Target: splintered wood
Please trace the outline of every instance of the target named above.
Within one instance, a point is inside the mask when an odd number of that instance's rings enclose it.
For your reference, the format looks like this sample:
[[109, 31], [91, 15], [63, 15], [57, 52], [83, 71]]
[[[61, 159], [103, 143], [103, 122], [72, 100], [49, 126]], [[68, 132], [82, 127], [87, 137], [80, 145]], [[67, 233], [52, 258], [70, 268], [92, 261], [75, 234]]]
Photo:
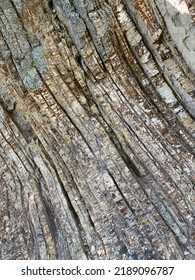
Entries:
[[150, 0], [118, 1], [109, 0], [105, 1], [35, 0], [5, 0], [0, 2], [0, 259], [148, 259], [195, 259], [195, 230], [194, 226], [195, 186], [194, 138], [195, 134], [195, 84], [194, 80], [195, 68], [195, 33], [193, 1]]

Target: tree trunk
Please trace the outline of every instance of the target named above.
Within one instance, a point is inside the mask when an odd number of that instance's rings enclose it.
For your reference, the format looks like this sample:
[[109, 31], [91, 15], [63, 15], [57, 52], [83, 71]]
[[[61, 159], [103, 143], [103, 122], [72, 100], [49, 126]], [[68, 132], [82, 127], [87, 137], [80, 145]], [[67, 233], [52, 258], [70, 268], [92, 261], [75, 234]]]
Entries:
[[195, 194], [194, 190], [195, 178], [194, 150], [195, 122], [195, 84], [194, 80], [195, 68], [195, 14], [194, 1], [159, 0], [1, 0], [0, 5], [0, 183], [0, 259], [195, 259], [195, 242], [194, 217]]

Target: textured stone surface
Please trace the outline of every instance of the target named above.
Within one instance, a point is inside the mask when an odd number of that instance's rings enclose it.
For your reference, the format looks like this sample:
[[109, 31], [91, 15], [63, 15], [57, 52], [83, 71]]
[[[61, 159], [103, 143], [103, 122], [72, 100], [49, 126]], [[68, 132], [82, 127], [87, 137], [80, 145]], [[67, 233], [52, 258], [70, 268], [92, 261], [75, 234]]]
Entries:
[[158, 0], [131, 1], [123, 0], [74, 1], [66, 0], [1, 0], [0, 5], [0, 259], [194, 259], [195, 253], [194, 215], [195, 197], [194, 189], [195, 185], [194, 143], [195, 131], [195, 87], [194, 78], [195, 68], [194, 39], [195, 33], [194, 12], [194, 1]]

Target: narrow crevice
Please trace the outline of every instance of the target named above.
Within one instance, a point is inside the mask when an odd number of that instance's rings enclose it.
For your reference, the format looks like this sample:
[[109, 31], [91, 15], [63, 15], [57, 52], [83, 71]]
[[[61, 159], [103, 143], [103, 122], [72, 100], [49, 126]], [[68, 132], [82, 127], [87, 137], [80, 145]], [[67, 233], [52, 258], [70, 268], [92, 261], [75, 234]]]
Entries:
[[60, 185], [61, 189], [61, 190], [66, 201], [70, 212], [75, 222], [75, 224], [78, 230], [79, 236], [79, 237], [83, 251], [89, 260], [90, 258], [91, 260], [90, 249], [88, 245], [85, 236], [85, 234], [83, 229], [78, 215], [74, 208], [74, 207], [66, 191], [62, 181], [57, 171], [56, 167], [51, 158], [42, 145], [41, 143], [41, 148], [54, 171]]
[[111, 172], [107, 169], [107, 171], [109, 175], [112, 179], [117, 189], [125, 203], [129, 209], [131, 213], [134, 217], [135, 218], [137, 219], [135, 211], [130, 205], [128, 201], [125, 197], [125, 196], [121, 190], [114, 177]]
[[110, 139], [120, 155], [123, 160], [128, 168], [131, 172], [132, 173], [136, 175], [136, 177], [142, 177], [142, 175], [140, 171], [138, 169], [134, 163], [129, 157], [123, 148], [122, 145], [119, 140], [116, 134], [109, 125], [109, 132], [107, 131], [108, 134]]

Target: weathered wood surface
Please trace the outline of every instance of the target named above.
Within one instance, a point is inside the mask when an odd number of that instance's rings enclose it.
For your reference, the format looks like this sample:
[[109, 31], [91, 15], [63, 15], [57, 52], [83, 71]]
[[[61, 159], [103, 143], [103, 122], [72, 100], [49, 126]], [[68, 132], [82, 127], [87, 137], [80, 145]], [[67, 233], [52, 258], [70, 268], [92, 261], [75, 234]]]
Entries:
[[0, 259], [195, 259], [195, 230], [194, 226], [195, 200], [194, 186], [195, 182], [194, 146], [195, 126], [194, 120], [195, 114], [195, 9], [194, 1], [160, 0], [52, 0], [0, 0]]

